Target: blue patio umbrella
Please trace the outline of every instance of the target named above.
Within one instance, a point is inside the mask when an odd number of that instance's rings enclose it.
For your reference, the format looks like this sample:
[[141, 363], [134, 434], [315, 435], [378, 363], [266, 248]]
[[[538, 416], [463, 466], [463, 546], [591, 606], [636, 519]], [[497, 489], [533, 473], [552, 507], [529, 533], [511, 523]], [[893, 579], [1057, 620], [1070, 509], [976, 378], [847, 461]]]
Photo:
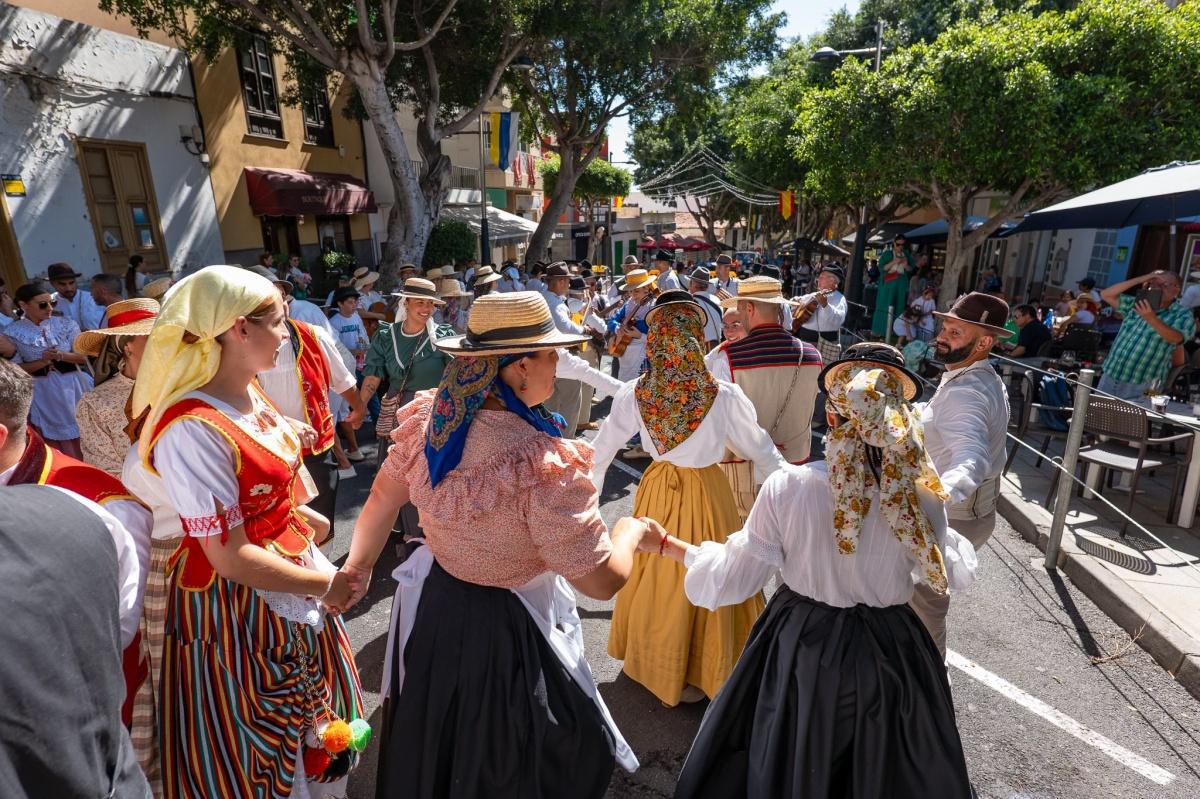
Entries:
[[[949, 226], [946, 219], [942, 218], [913, 229], [904, 234], [908, 242], [914, 244], [934, 244], [943, 242], [947, 239]], [[965, 222], [963, 228], [964, 234], [974, 231], [986, 222], [988, 218], [977, 216], [969, 216]], [[1015, 222], [1005, 221], [1001, 226], [999, 230], [992, 234], [993, 237], [1005, 236], [1016, 226]]]
[[1174, 270], [1177, 266], [1176, 220], [1200, 214], [1200, 161], [1176, 162], [1149, 169], [1137, 176], [1078, 196], [1028, 215], [1012, 232], [1084, 228], [1120, 228], [1133, 225], [1167, 223], [1170, 227], [1170, 261]]

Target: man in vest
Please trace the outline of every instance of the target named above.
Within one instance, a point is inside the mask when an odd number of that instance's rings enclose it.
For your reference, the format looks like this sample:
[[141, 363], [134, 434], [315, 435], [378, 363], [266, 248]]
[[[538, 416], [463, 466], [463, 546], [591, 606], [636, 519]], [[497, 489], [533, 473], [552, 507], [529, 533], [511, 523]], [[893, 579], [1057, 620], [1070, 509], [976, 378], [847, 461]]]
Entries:
[[[120, 631], [126, 688], [121, 718], [127, 727], [132, 721], [133, 697], [149, 672], [140, 638], [139, 626], [149, 558], [152, 518], [150, 511], [133, 497], [116, 477], [47, 446], [37, 431], [27, 425], [33, 394], [33, 379], [10, 361], [0, 360], [0, 485], [49, 485], [64, 490], [93, 503], [105, 512], [100, 518], [113, 540], [117, 552]], [[60, 575], [66, 581], [73, 575]]]
[[822, 268], [816, 278], [814, 292], [798, 297], [796, 312], [798, 318], [803, 310], [806, 315], [805, 322], [793, 327], [799, 338], [817, 347], [825, 362], [831, 363], [841, 356], [840, 331], [848, 312], [847, 300], [838, 288], [844, 277], [844, 271], [835, 263]]
[[[922, 410], [926, 448], [949, 496], [947, 511], [950, 525], [980, 550], [994, 530], [1000, 478], [1006, 458], [1006, 435], [1010, 412], [1003, 382], [988, 361], [994, 343], [1011, 335], [1003, 326], [1009, 316], [1008, 303], [992, 295], [974, 292], [959, 299], [947, 313], [934, 313], [944, 321], [936, 340], [936, 354], [947, 368], [935, 393]], [[951, 597], [937, 594], [918, 585], [910, 603], [944, 655], [946, 650], [946, 617]]]
[[[736, 383], [750, 399], [756, 410], [757, 423], [770, 434], [785, 460], [797, 465], [807, 460], [811, 446], [811, 421], [818, 390], [818, 378], [823, 362], [816, 348], [795, 338], [782, 325], [788, 301], [783, 297], [781, 281], [768, 277], [752, 277], [740, 282], [737, 295], [721, 301], [723, 309], [736, 308], [746, 332], [745, 338], [722, 345], [724, 356], [711, 361], [714, 377]], [[748, 513], [755, 496], [751, 464], [728, 451], [722, 465], [744, 518]]]
[[355, 429], [361, 426], [365, 410], [357, 388], [355, 376], [348, 370], [335, 341], [326, 329], [288, 318], [286, 322], [289, 335], [283, 342], [274, 368], [258, 375], [259, 382], [265, 393], [286, 417], [308, 424], [316, 433], [315, 443], [302, 447], [304, 464], [316, 484], [318, 496], [309, 503], [313, 509], [329, 520], [330, 528], [326, 542], [334, 536], [337, 485], [336, 466], [326, 462], [326, 454], [333, 448], [336, 432], [329, 401], [330, 390], [344, 399], [350, 406], [350, 414], [346, 421]]
[[716, 269], [717, 273], [715, 293], [718, 298], [723, 300], [738, 294], [739, 279], [731, 271], [733, 267], [733, 259], [727, 255], [720, 255], [716, 260]]

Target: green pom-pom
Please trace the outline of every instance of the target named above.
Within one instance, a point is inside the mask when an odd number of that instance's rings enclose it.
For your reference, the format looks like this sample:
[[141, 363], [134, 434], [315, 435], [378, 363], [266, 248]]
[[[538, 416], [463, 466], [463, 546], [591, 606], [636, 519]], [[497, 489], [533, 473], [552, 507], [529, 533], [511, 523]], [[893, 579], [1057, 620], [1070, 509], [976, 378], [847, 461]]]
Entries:
[[355, 752], [361, 752], [366, 748], [370, 741], [372, 736], [372, 730], [370, 725], [365, 719], [355, 719], [350, 724], [351, 738], [350, 736], [349, 748]]

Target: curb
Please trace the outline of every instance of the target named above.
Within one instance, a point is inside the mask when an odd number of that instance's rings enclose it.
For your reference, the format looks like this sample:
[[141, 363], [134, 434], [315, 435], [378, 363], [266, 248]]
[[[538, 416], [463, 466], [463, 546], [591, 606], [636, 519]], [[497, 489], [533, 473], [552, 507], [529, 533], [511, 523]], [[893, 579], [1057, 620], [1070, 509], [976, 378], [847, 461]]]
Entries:
[[[1070, 536], [1064, 536], [1059, 554], [1059, 568], [1091, 601], [1132, 637], [1138, 636], [1137, 643], [1182, 686], [1195, 698], [1200, 699], [1200, 643], [1182, 630], [1146, 599], [1089, 555], [1078, 548]], [[1022, 537], [1044, 552], [1048, 543], [1048, 531], [1053, 517], [1047, 510], [1012, 494], [1004, 486], [998, 499], [998, 511]]]

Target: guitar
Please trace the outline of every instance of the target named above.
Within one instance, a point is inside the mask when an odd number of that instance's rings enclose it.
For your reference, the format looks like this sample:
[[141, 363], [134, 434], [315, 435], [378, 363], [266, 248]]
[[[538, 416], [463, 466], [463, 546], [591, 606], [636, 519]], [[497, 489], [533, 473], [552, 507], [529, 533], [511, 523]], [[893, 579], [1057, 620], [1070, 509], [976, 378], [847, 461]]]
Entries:
[[[793, 320], [793, 328], [798, 327], [809, 321], [821, 304], [819, 297], [815, 297], [806, 304], [800, 305], [794, 313]], [[827, 296], [833, 292], [833, 289], [816, 292], [818, 295]]]
[[648, 303], [654, 301], [657, 292], [653, 290], [634, 307], [629, 321], [622, 324], [609, 336], [607, 345], [609, 354], [618, 358], [624, 355], [630, 343], [641, 335], [633, 323], [641, 309]]

